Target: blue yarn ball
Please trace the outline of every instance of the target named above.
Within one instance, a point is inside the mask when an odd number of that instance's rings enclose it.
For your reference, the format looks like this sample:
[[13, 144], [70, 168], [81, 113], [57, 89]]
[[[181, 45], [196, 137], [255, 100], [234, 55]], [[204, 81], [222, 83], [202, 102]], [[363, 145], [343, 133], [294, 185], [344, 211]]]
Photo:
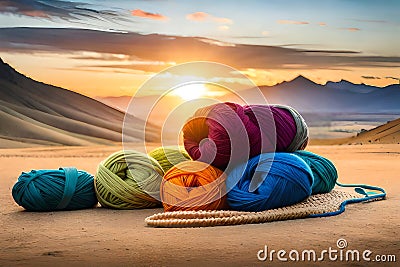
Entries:
[[30, 211], [43, 211], [66, 210], [74, 210], [94, 207], [97, 203], [97, 200], [94, 188], [94, 179], [92, 175], [84, 171], [79, 171], [75, 168], [61, 168], [58, 170], [33, 170], [28, 173], [23, 172], [18, 179], [17, 183], [13, 186], [12, 195], [16, 203]]
[[291, 205], [302, 201], [311, 195], [311, 189], [313, 182], [313, 175], [309, 166], [299, 157], [291, 153], [265, 153], [252, 158], [246, 163], [239, 165], [229, 173], [226, 182], [228, 192], [227, 199], [229, 205], [233, 210], [257, 212]]

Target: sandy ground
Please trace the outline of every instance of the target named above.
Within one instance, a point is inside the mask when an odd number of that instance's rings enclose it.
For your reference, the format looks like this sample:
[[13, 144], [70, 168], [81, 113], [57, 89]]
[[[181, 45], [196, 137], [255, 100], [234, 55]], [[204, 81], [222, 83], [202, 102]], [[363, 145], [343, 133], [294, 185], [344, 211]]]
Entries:
[[[99, 162], [117, 149], [113, 147], [75, 147], [8, 149], [0, 150], [0, 266], [183, 266], [187, 265], [196, 266], [214, 265], [243, 266], [286, 264], [277, 260], [261, 262], [257, 260], [257, 252], [267, 245], [269, 249], [299, 250], [312, 249], [319, 252], [330, 247], [336, 249], [336, 242], [340, 237], [348, 241], [348, 249], [371, 250], [374, 254], [394, 254], [400, 262], [400, 239], [399, 235], [400, 191], [400, 145], [347, 145], [343, 146], [310, 146], [309, 150], [330, 158], [337, 166], [341, 181], [345, 183], [365, 183], [384, 187], [388, 194], [387, 200], [348, 206], [345, 213], [334, 217], [275, 222], [265, 224], [203, 228], [177, 229], [162, 229], [146, 227], [143, 218], [163, 210], [159, 209], [122, 211], [100, 208], [79, 211], [38, 213], [26, 212], [13, 201], [11, 194], [11, 188], [22, 171], [72, 166], [94, 173]], [[350, 264], [345, 262], [331, 262], [326, 257], [324, 262], [314, 263], [296, 263], [299, 265], [324, 265], [337, 266]], [[370, 262], [369, 266], [399, 266], [394, 263], [384, 263]], [[353, 262], [352, 266], [365, 266], [367, 262]]]

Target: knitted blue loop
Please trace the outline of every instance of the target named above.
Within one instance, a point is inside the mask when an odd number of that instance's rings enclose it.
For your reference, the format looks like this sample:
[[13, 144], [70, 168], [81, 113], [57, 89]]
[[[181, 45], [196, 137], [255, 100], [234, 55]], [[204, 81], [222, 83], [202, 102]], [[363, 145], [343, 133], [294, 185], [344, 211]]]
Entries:
[[[354, 188], [355, 192], [356, 192], [365, 196], [363, 197], [346, 200], [342, 202], [338, 210], [333, 212], [326, 212], [328, 213], [310, 215], [309, 217], [323, 217], [334, 216], [342, 213], [345, 211], [345, 207], [347, 204], [363, 202], [377, 200], [386, 198], [386, 193], [384, 189], [376, 186], [367, 185], [363, 184], [344, 184], [337, 182], [335, 184], [341, 187], [350, 187]], [[374, 191], [378, 191], [381, 193], [370, 191], [366, 191], [365, 189], [374, 190]]]

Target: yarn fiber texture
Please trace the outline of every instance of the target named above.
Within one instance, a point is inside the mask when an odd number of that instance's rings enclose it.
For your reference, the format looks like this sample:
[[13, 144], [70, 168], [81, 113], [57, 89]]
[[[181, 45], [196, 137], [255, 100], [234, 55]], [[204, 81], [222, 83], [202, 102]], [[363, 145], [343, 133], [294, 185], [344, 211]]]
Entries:
[[175, 146], [167, 146], [163, 147], [159, 147], [153, 150], [148, 154], [153, 158], [159, 163], [162, 168], [164, 172], [167, 172], [170, 168], [179, 163], [188, 160], [190, 160], [190, 157], [184, 149], [183, 147]]
[[161, 167], [156, 160], [143, 153], [133, 150], [127, 150], [125, 151], [119, 151], [111, 155], [99, 164], [95, 178], [95, 188], [97, 197], [101, 205], [105, 207], [120, 209], [130, 209], [151, 208], [160, 206], [159, 195], [160, 184], [162, 179], [163, 171]]
[[311, 195], [313, 180], [313, 175], [309, 166], [299, 157], [291, 153], [278, 153], [265, 153], [252, 158], [246, 163], [239, 165], [229, 173], [226, 183], [228, 192], [227, 197], [228, 203], [232, 210], [257, 212], [291, 205], [302, 201]]
[[12, 189], [12, 195], [16, 203], [29, 211], [45, 211], [68, 210], [73, 210], [91, 208], [97, 204], [97, 200], [94, 188], [93, 180], [93, 176], [87, 172], [68, 167], [57, 170], [33, 170], [29, 172], [23, 172], [19, 177], [17, 182]]
[[[249, 116], [250, 120], [254, 122], [260, 130], [261, 139], [264, 143], [260, 151], [262, 153], [277, 151], [278, 152], [292, 152], [303, 149], [307, 146], [309, 133], [308, 131], [308, 127], [305, 121], [298, 111], [289, 106], [281, 105], [248, 105], [244, 107], [245, 114]], [[273, 135], [277, 136], [275, 140], [271, 138]], [[275, 127], [271, 125], [275, 123]]]
[[227, 208], [226, 203], [226, 189], [225, 184], [226, 176], [224, 172], [208, 164], [198, 161], [184, 161], [173, 167], [164, 175], [160, 190], [161, 197], [165, 211], [180, 211], [211, 210], [217, 210]]
[[333, 163], [329, 159], [308, 151], [297, 151], [293, 153], [298, 156], [304, 160], [310, 167], [313, 173], [314, 178], [314, 182], [312, 188], [312, 194], [327, 193], [331, 191], [334, 187], [338, 178], [337, 170]]
[[226, 102], [227, 103], [219, 103], [206, 107], [198, 109], [193, 116], [187, 121], [182, 129], [183, 133], [184, 145], [188, 153], [193, 159], [208, 163], [222, 170], [226, 170], [229, 164], [235, 165], [246, 161], [250, 158], [263, 153], [278, 151], [287, 152], [292, 152], [306, 147], [308, 140], [308, 128], [302, 116], [294, 109], [288, 106], [274, 105], [248, 105], [243, 107], [238, 104]]
[[224, 171], [230, 162], [234, 164], [244, 158], [247, 160], [250, 153], [250, 148], [254, 146], [257, 141], [249, 137], [247, 133], [252, 133], [258, 130], [244, 113], [243, 107], [239, 104], [226, 102], [227, 103], [219, 103], [198, 109], [193, 116], [185, 124], [182, 129], [183, 133], [184, 145], [186, 150], [193, 160], [197, 160], [208, 163]]
[[295, 109], [289, 106], [281, 105], [272, 105], [275, 107], [288, 110], [291, 114], [295, 122], [296, 128], [296, 133], [292, 141], [289, 146], [284, 150], [287, 152], [292, 152], [297, 150], [301, 150], [305, 149], [308, 143], [309, 137], [309, 132], [308, 127], [304, 119], [299, 112]]

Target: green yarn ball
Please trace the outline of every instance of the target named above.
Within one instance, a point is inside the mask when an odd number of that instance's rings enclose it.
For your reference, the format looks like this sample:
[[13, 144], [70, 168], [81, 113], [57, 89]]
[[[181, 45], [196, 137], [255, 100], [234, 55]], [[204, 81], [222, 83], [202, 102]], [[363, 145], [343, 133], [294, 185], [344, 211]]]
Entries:
[[333, 163], [328, 159], [314, 153], [307, 151], [300, 150], [293, 153], [305, 161], [310, 167], [313, 173], [314, 179], [312, 190], [312, 194], [327, 193], [331, 191], [334, 187], [338, 178], [337, 170]]
[[166, 172], [171, 168], [179, 163], [184, 161], [191, 160], [190, 157], [183, 147], [175, 146], [167, 146], [165, 147], [159, 147], [153, 150], [149, 153], [149, 157], [150, 156], [156, 160], [161, 166], [164, 172]]
[[145, 154], [134, 150], [118, 151], [111, 155], [99, 164], [95, 178], [95, 191], [100, 204], [105, 207], [120, 209], [130, 209], [151, 208], [160, 206], [160, 184], [164, 173], [157, 161]]

